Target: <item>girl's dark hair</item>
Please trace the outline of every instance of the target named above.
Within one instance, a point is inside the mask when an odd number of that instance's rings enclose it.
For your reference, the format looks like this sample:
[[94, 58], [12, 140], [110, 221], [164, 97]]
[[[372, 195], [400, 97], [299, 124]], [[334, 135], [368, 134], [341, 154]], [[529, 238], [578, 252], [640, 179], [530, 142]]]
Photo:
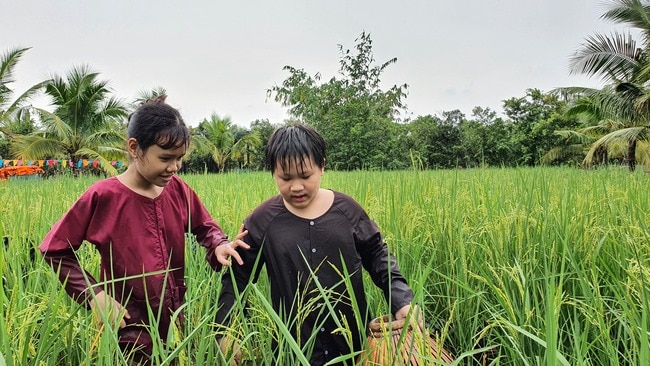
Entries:
[[321, 134], [311, 127], [304, 124], [293, 124], [283, 126], [274, 131], [269, 140], [265, 152], [265, 164], [267, 169], [274, 173], [278, 164], [285, 171], [290, 170], [292, 162], [300, 162], [300, 169], [304, 170], [305, 158], [312, 158], [317, 165], [321, 169], [325, 166], [326, 154], [325, 143]]
[[166, 95], [162, 94], [155, 98], [147, 101], [140, 106], [128, 117], [127, 138], [135, 138], [138, 142], [138, 147], [144, 151], [149, 147], [155, 144], [164, 149], [178, 148], [184, 145], [189, 145], [190, 135], [189, 130], [185, 124], [178, 110], [165, 103]]

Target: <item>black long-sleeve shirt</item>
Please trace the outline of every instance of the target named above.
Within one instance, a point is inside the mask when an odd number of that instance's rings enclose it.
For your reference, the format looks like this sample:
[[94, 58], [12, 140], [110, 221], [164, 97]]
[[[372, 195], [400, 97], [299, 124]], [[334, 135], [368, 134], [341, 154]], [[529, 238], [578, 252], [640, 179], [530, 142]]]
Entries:
[[[245, 220], [245, 227], [249, 232], [244, 240], [252, 247], [248, 250], [239, 250], [244, 263], [241, 267], [235, 263], [231, 267], [239, 292], [243, 290], [251, 277], [256, 281], [262, 266], [266, 265], [270, 282], [272, 303], [276, 312], [281, 315], [295, 338], [307, 354], [311, 353], [310, 364], [319, 366], [340, 355], [360, 350], [366, 325], [370, 318], [363, 284], [362, 267], [366, 269], [375, 284], [382, 290], [394, 313], [413, 300], [413, 292], [400, 272], [395, 259], [390, 253], [377, 226], [358, 203], [348, 196], [339, 192], [334, 192], [334, 200], [330, 209], [317, 219], [305, 219], [292, 214], [285, 206], [281, 196], [272, 197], [256, 208]], [[229, 274], [225, 274], [216, 322], [220, 324], [228, 324], [227, 316], [235, 301], [235, 290]], [[342, 326], [349, 327], [352, 342], [340, 333], [334, 331]], [[355, 317], [351, 297], [355, 299], [361, 318]], [[308, 340], [316, 328], [319, 334], [312, 341]], [[351, 288], [346, 288], [346, 279], [351, 284]], [[259, 263], [255, 266], [259, 254]]]

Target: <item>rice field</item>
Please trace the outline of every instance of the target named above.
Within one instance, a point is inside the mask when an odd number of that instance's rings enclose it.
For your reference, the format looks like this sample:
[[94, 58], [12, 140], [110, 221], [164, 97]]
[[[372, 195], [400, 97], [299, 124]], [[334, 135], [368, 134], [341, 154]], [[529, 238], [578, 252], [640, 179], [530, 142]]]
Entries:
[[[437, 342], [454, 355], [459, 365], [650, 365], [650, 278], [650, 208], [650, 175], [614, 169], [588, 171], [565, 168], [523, 168], [433, 171], [367, 172], [326, 172], [321, 186], [345, 192], [356, 198], [380, 227], [425, 314], [425, 325]], [[0, 234], [4, 244], [0, 249], [0, 271], [2, 275], [0, 326], [0, 365], [120, 365], [126, 363], [116, 344], [115, 329], [101, 326], [93, 314], [72, 301], [36, 249], [51, 226], [92, 182], [94, 178], [0, 181]], [[214, 340], [216, 330], [239, 341], [246, 365], [294, 365], [306, 361], [308, 354], [285, 336], [286, 328], [271, 309], [266, 280], [250, 286], [247, 294], [250, 305], [248, 320], [240, 316], [230, 330], [217, 330], [212, 325], [221, 279], [227, 272], [214, 273], [205, 262], [203, 251], [188, 237], [185, 326], [171, 334], [165, 346], [157, 344], [154, 363], [167, 365], [175, 358], [180, 365], [221, 365], [231, 360], [231, 352], [222, 353]], [[245, 216], [258, 204], [276, 192], [270, 173], [233, 173], [221, 175], [183, 175], [227, 233], [234, 235]], [[369, 302], [377, 317], [388, 309], [379, 290], [366, 277]], [[96, 275], [100, 262], [89, 244], [78, 253], [86, 269]], [[273, 339], [279, 340], [280, 356], [270, 352]], [[437, 364], [432, 355], [424, 363]]]

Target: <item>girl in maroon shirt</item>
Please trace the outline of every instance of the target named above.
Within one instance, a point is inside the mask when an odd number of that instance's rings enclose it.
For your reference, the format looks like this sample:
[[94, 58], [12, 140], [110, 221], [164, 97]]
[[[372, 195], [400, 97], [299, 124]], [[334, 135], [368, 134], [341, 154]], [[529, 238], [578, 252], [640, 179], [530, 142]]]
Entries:
[[[241, 259], [235, 250], [236, 246], [249, 247], [241, 240], [247, 233], [241, 231], [232, 243], [208, 212], [194, 191], [176, 175], [190, 140], [189, 131], [178, 111], [165, 103], [165, 95], [141, 105], [128, 119], [127, 146], [130, 162], [126, 171], [120, 175], [96, 182], [84, 193], [52, 228], [39, 247], [46, 260], [56, 271], [68, 294], [78, 302], [104, 314], [103, 318], [119, 325], [118, 342], [126, 357], [133, 358], [136, 363], [149, 364], [153, 348], [152, 335], [157, 334], [163, 340], [167, 338], [173, 313], [181, 307], [185, 291], [184, 274], [185, 233], [190, 232], [195, 235], [198, 243], [206, 248], [206, 259], [215, 270], [229, 264], [230, 254], [241, 264]], [[75, 254], [84, 240], [93, 244], [101, 255], [100, 274], [100, 284], [81, 267]], [[150, 314], [160, 314], [157, 330], [149, 328]]]

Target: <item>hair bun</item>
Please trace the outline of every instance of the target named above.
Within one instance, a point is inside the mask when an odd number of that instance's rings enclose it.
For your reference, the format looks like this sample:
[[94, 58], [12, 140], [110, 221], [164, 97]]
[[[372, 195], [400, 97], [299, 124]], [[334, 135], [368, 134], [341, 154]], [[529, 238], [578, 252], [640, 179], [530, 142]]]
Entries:
[[167, 96], [166, 94], [161, 94], [150, 100], [147, 102], [156, 103], [161, 103], [159, 104], [165, 103]]

